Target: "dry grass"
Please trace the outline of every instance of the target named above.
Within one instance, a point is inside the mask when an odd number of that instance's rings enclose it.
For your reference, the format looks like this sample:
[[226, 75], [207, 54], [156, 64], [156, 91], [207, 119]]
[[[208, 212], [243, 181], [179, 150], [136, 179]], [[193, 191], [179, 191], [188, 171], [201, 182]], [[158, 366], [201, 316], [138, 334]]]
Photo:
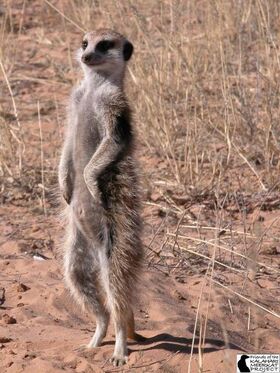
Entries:
[[[71, 6], [64, 10], [67, 16], [84, 29], [92, 28], [92, 20], [98, 18], [97, 26], [107, 26], [119, 29], [131, 37], [136, 47], [136, 53], [130, 70], [131, 96], [138, 99], [135, 107], [137, 122], [139, 129], [148, 148], [167, 161], [168, 167], [168, 179], [173, 180], [187, 189], [191, 187], [200, 190], [212, 190], [219, 183], [231, 190], [243, 189], [253, 191], [272, 188], [278, 183], [279, 159], [278, 127], [279, 109], [279, 67], [278, 47], [279, 27], [278, 22], [280, 9], [278, 1], [250, 1], [245, 3], [233, 1], [198, 2], [172, 1], [165, 1], [156, 5], [144, 0], [137, 3], [104, 1], [101, 6], [98, 2], [87, 1], [71, 2]], [[253, 188], [249, 187], [244, 179], [245, 174], [253, 184]], [[236, 180], [230, 180], [234, 172]]]
[[[129, 69], [130, 97], [134, 104], [135, 116], [140, 133], [148, 149], [165, 160], [168, 167], [165, 174], [158, 177], [177, 183], [186, 190], [206, 191], [215, 190], [218, 184], [230, 191], [242, 190], [254, 192], [278, 187], [279, 157], [279, 64], [278, 47], [279, 27], [278, 22], [280, 10], [278, 1], [249, 1], [245, 3], [228, 0], [190, 2], [169, 0], [156, 4], [143, 0], [134, 4], [129, 1], [116, 3], [109, 0], [102, 2], [85, 0], [81, 1], [72, 0], [66, 4], [62, 1], [54, 3], [47, 1], [41, 6], [47, 13], [54, 12], [57, 20], [64, 25], [56, 40], [49, 41], [58, 47], [65, 42], [69, 49], [65, 67], [56, 65], [58, 61], [52, 61], [57, 74], [53, 78], [70, 84], [62, 70], [70, 70], [70, 83], [74, 82], [72, 55], [75, 45], [70, 42], [69, 32], [91, 29], [104, 26], [116, 28], [129, 36], [135, 45], [136, 53]], [[6, 1], [6, 11], [2, 17], [1, 57], [8, 79], [12, 77], [18, 60], [9, 58], [17, 50], [15, 42], [24, 28], [25, 1], [18, 11], [22, 15], [15, 26], [13, 19], [11, 2]], [[45, 42], [46, 30], [43, 24], [38, 47]], [[7, 144], [15, 140], [14, 136], [2, 146], [2, 156]]]

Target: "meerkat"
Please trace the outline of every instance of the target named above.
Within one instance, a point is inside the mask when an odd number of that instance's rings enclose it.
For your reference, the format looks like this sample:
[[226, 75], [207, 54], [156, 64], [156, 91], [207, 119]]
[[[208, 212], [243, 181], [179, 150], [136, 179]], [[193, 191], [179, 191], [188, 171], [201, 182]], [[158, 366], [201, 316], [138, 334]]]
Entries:
[[134, 317], [131, 305], [136, 282], [142, 262], [143, 252], [140, 236], [141, 222], [139, 211], [140, 203], [138, 181], [135, 160], [133, 156], [133, 131], [129, 106], [123, 88], [126, 65], [133, 52], [133, 44], [120, 34], [106, 28], [85, 35], [77, 55], [85, 77], [73, 91], [70, 101], [67, 127], [59, 167], [59, 184], [62, 195], [67, 204], [66, 213], [68, 218], [64, 262], [64, 275], [66, 284], [76, 301], [83, 307], [94, 313], [96, 318], [96, 330], [87, 347], [91, 348], [99, 346], [106, 334], [110, 315], [113, 320], [116, 340], [112, 362], [116, 367], [125, 364], [128, 358], [127, 339], [144, 340], [134, 329]]

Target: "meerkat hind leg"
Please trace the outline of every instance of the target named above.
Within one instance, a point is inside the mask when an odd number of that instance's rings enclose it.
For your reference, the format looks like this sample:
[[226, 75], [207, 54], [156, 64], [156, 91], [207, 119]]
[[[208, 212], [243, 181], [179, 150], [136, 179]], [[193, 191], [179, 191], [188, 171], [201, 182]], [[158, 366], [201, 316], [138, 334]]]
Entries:
[[95, 311], [96, 319], [96, 326], [95, 331], [93, 336], [88, 344], [83, 344], [77, 348], [76, 347], [75, 351], [82, 351], [86, 349], [91, 349], [100, 346], [107, 332], [109, 321], [109, 314], [105, 307], [101, 310], [97, 311]]
[[115, 343], [115, 347], [113, 356], [110, 361], [112, 362], [114, 366], [121, 366], [127, 363], [128, 361], [127, 337], [127, 328], [126, 321], [124, 315], [120, 316], [121, 315], [117, 315], [121, 317], [114, 317], [115, 332], [115, 336], [116, 340]]
[[107, 332], [109, 320], [109, 315], [106, 309], [96, 315], [96, 329], [94, 334], [87, 346], [87, 348], [92, 348], [100, 346]]
[[94, 335], [88, 344], [84, 344], [77, 348], [77, 350], [83, 350], [87, 348], [99, 347], [106, 334], [109, 321], [109, 313], [104, 303], [104, 294], [102, 294], [102, 286], [99, 279], [99, 262], [93, 257], [88, 261], [83, 260], [87, 256], [91, 249], [91, 246], [85, 236], [73, 221], [71, 228], [72, 233], [68, 238], [67, 247], [68, 245], [68, 259], [65, 264], [65, 276], [69, 284], [68, 286], [74, 290], [74, 295], [78, 304], [82, 304], [83, 308], [94, 314], [96, 318], [96, 327]]

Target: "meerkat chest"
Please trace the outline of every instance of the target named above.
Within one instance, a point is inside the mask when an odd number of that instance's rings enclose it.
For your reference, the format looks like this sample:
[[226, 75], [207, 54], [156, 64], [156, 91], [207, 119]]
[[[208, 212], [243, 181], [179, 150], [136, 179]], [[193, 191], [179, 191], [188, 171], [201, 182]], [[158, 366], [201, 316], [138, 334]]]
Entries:
[[102, 139], [104, 135], [103, 130], [93, 104], [89, 98], [85, 97], [77, 104], [76, 117], [75, 123], [74, 148], [74, 153], [77, 160], [79, 163], [80, 161], [84, 164], [89, 161], [89, 160], [96, 150]]
[[81, 101], [78, 107], [77, 114], [77, 120], [76, 127], [77, 137], [86, 144], [98, 143], [104, 135], [104, 130], [102, 127], [99, 115], [98, 114], [96, 106], [93, 101], [91, 97], [85, 97]]

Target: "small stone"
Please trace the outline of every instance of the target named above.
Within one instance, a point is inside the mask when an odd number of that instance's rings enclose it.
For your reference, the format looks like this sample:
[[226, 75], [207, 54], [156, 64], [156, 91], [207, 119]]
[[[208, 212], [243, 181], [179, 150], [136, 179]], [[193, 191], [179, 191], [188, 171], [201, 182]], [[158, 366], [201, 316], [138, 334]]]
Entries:
[[166, 212], [163, 210], [159, 208], [157, 211], [157, 215], [160, 217], [162, 217], [162, 218], [166, 216]]
[[185, 279], [181, 277], [177, 276], [176, 278], [175, 276], [175, 280], [180, 283], [185, 283]]
[[25, 292], [30, 289], [29, 287], [22, 283], [19, 283], [17, 287], [17, 292]]
[[5, 288], [0, 288], [0, 305], [2, 305], [5, 301]]
[[27, 353], [24, 355], [24, 359], [34, 359], [36, 356], [36, 354], [34, 353]]
[[177, 297], [178, 300], [186, 300], [186, 299], [178, 290], [174, 290], [176, 291], [174, 292], [176, 297]]
[[5, 337], [1, 337], [0, 335], [0, 343], [4, 344], [7, 343], [11, 342], [13, 340], [11, 338]]
[[271, 246], [273, 247], [268, 248], [265, 253], [265, 254], [272, 255], [278, 255], [279, 251], [279, 249], [275, 246]]
[[11, 316], [7, 315], [9, 314], [5, 314], [1, 317], [1, 321], [2, 320], [4, 324], [16, 324], [17, 322], [15, 318]]

